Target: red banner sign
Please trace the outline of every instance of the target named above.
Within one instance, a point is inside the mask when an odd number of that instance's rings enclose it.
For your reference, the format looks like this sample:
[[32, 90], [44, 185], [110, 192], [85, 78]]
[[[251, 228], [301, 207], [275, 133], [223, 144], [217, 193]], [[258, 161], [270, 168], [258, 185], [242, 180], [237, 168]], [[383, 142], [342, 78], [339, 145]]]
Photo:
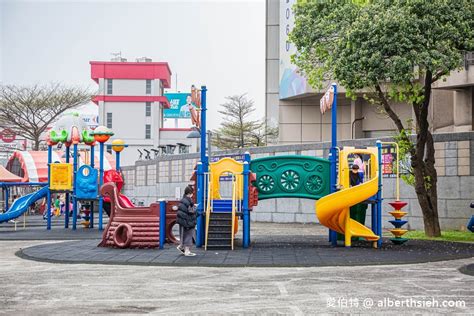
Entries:
[[10, 129], [4, 129], [4, 130], [0, 132], [0, 140], [1, 140], [6, 143], [10, 143], [16, 140], [16, 134]]

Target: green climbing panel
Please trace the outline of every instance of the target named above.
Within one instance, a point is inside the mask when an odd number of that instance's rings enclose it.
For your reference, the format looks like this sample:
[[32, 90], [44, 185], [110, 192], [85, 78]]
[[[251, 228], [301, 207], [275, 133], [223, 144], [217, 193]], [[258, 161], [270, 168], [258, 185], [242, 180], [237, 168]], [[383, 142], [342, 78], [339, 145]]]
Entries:
[[251, 171], [256, 174], [256, 180], [252, 183], [259, 190], [258, 199], [261, 200], [273, 198], [283, 198], [281, 197], [318, 199], [330, 193], [330, 162], [326, 159], [307, 156], [287, 155], [285, 156], [275, 156], [253, 159], [250, 166]]

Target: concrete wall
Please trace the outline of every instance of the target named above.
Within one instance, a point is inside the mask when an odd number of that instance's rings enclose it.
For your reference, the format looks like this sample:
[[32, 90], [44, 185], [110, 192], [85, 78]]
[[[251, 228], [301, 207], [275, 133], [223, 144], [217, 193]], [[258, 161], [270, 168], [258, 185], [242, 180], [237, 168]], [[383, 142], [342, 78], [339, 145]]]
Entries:
[[[159, 84], [160, 80], [151, 80], [151, 93], [146, 94], [146, 80], [144, 79], [137, 80], [127, 79], [113, 79], [112, 88], [112, 95], [123, 96], [134, 96], [157, 95], [162, 95], [159, 88]], [[103, 95], [107, 95], [107, 89], [106, 91], [107, 86], [105, 83], [106, 80], [102, 79], [104, 83], [101, 87], [104, 91]]]
[[[107, 102], [99, 101], [100, 124], [106, 125], [106, 117], [107, 113], [112, 113], [112, 128], [115, 134], [113, 138], [119, 138], [124, 140], [129, 146], [128, 150], [124, 151], [122, 155], [122, 165], [133, 165], [139, 156], [137, 149], [150, 149], [159, 145], [159, 130], [161, 122], [161, 111], [159, 102], [152, 102], [151, 107], [151, 116], [145, 116], [145, 102]], [[145, 139], [145, 127], [148, 123], [151, 127], [151, 139]]]
[[[474, 131], [464, 133], [450, 133], [434, 135], [436, 152], [436, 166], [438, 173], [439, 212], [442, 229], [459, 229], [465, 226], [472, 213], [469, 204], [474, 198]], [[135, 166], [124, 167], [125, 184], [124, 193], [148, 204], [161, 198], [175, 198], [178, 191], [178, 197], [188, 183], [194, 167], [199, 159], [199, 154], [188, 154], [161, 157], [157, 160], [136, 162]], [[288, 222], [311, 223], [318, 222], [315, 213], [315, 201], [303, 199], [274, 199], [259, 202], [252, 212], [252, 220], [266, 222]], [[307, 155], [327, 158], [330, 145], [327, 141], [322, 143], [261, 147], [248, 149], [253, 158], [281, 155]], [[413, 188], [401, 182], [401, 199], [410, 203], [405, 209], [408, 213], [409, 229], [423, 229], [422, 214]], [[385, 227], [391, 227], [387, 221], [392, 218], [388, 213], [392, 208], [386, 203], [395, 200], [395, 178], [383, 178], [383, 215], [383, 222]], [[374, 146], [376, 139], [363, 139], [365, 140], [340, 141], [338, 146]], [[215, 155], [243, 154], [244, 150], [215, 152]], [[366, 223], [371, 223], [369, 217]], [[385, 137], [386, 142], [391, 139]]]
[[279, 39], [279, 0], [267, 0], [266, 3], [266, 66], [265, 70], [266, 72], [266, 89], [265, 115], [268, 123], [272, 126], [278, 126], [279, 120]]

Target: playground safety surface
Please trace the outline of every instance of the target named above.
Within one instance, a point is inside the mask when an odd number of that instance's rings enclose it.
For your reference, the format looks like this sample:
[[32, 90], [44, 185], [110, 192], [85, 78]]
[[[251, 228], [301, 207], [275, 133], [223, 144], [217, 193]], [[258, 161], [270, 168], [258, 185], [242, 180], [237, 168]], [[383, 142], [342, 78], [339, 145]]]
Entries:
[[225, 250], [214, 250], [194, 249], [197, 255], [193, 257], [186, 257], [180, 254], [174, 245], [166, 245], [164, 249], [119, 249], [98, 247], [99, 239], [71, 241], [44, 244], [22, 249], [16, 253], [21, 258], [46, 262], [63, 263], [78, 263], [164, 266], [181, 266], [274, 267], [344, 266], [406, 264], [430, 262], [474, 257], [474, 244], [432, 241], [412, 240], [401, 246], [392, 245], [389, 240], [384, 240], [383, 246], [379, 249], [373, 249], [367, 242], [355, 241], [352, 248], [332, 247], [328, 244], [326, 236], [290, 235], [259, 235], [254, 237], [252, 245], [249, 249], [242, 249], [237, 239], [237, 245], [235, 251]]

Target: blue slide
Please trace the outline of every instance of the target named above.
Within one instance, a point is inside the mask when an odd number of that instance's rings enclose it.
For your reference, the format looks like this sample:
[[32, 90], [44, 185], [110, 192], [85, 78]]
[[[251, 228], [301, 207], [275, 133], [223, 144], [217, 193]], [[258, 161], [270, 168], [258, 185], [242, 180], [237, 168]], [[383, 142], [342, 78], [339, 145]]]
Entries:
[[0, 215], [0, 223], [9, 221], [16, 218], [20, 216], [25, 212], [26, 212], [31, 205], [38, 200], [47, 196], [48, 189], [50, 188], [46, 186], [35, 192], [21, 197], [15, 200], [9, 209], [4, 213]]

